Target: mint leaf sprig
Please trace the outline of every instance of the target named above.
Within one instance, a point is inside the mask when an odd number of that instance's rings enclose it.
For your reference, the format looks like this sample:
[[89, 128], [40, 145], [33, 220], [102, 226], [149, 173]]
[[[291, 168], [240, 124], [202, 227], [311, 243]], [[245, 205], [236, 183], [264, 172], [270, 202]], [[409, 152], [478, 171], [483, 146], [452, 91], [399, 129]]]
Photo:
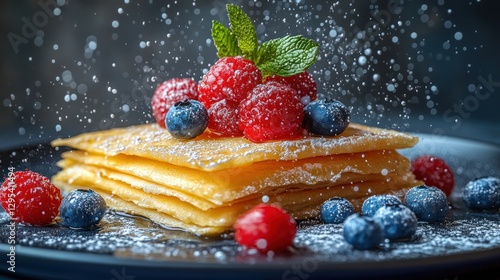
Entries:
[[282, 38], [273, 39], [260, 44], [258, 42], [256, 31], [251, 19], [237, 6], [233, 4], [227, 4], [226, 7], [228, 14], [230, 25], [229, 29], [219, 22], [214, 20], [212, 23], [212, 35], [217, 52], [218, 57], [242, 56], [254, 62], [258, 69], [261, 71], [264, 78], [269, 76], [276, 75], [285, 77], [294, 75], [305, 71], [317, 61], [319, 50], [319, 45], [313, 40], [305, 38], [300, 35], [292, 36], [286, 36]]

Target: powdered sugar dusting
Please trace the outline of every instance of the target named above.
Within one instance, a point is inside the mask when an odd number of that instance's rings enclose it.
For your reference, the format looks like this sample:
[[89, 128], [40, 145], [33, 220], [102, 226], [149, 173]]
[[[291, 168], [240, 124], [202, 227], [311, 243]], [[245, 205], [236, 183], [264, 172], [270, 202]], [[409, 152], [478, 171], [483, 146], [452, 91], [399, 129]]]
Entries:
[[105, 131], [82, 134], [68, 139], [57, 139], [51, 143], [55, 146], [66, 146], [91, 152], [111, 156], [119, 154], [134, 155], [182, 166], [210, 171], [241, 166], [256, 162], [268, 160], [293, 160], [318, 156], [346, 153], [353, 153], [374, 150], [410, 148], [416, 144], [418, 139], [412, 135], [390, 130], [375, 128], [351, 123], [347, 130], [337, 137], [315, 137], [309, 136], [302, 139], [286, 141], [274, 141], [263, 143], [253, 143], [243, 137], [225, 138], [206, 132], [195, 139], [180, 141], [174, 138], [165, 130], [154, 124], [140, 125]]
[[[166, 229], [150, 222], [142, 218], [113, 213], [107, 213], [100, 224], [101, 229], [86, 231], [77, 231], [57, 225], [46, 227], [37, 227], [19, 226], [17, 234], [18, 244], [32, 247], [56, 249], [65, 251], [110, 254], [125, 258], [135, 258], [157, 260], [183, 260], [201, 262], [220, 262], [245, 263], [247, 260], [243, 256], [250, 254], [235, 243], [231, 233], [217, 238], [199, 238], [183, 231]], [[313, 256], [316, 260], [333, 263], [371, 261], [384, 261], [444, 256], [461, 253], [468, 253], [488, 249], [500, 249], [500, 215], [496, 212], [468, 212], [461, 210], [452, 210], [444, 223], [434, 224], [419, 222], [416, 233], [411, 239], [383, 244], [379, 249], [363, 251], [353, 249], [343, 238], [341, 224], [323, 224], [318, 221], [307, 221], [300, 224], [291, 254], [286, 256], [290, 261], [296, 261], [301, 258]], [[8, 218], [3, 212], [0, 218], [3, 223], [0, 227], [2, 242], [6, 242], [8, 227]], [[256, 255], [252, 261], [267, 262], [282, 258], [280, 254], [272, 258]]]

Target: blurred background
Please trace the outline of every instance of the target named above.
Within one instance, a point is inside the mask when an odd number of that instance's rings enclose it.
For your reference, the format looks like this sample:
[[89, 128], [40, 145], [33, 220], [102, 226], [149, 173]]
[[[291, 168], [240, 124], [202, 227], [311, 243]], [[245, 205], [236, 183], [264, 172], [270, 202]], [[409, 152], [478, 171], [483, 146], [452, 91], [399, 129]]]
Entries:
[[254, 21], [259, 39], [263, 41], [287, 35], [301, 35], [317, 40], [321, 47], [318, 62], [309, 69], [316, 79], [320, 93], [340, 100], [352, 108], [353, 121], [411, 132], [453, 136], [500, 144], [499, 108], [500, 104], [500, 46], [498, 7], [497, 1], [307, 1], [303, 0], [289, 1], [154, 1], [114, 0], [110, 1], [30, 0], [30, 1], [0, 1], [0, 49], [2, 56], [0, 71], [0, 149], [8, 149], [35, 143], [45, 143], [56, 137], [66, 137], [84, 132], [126, 126], [153, 121], [150, 99], [157, 84], [166, 79], [177, 77], [192, 77], [198, 81], [217, 58], [210, 31], [212, 21], [216, 20], [228, 26], [225, 5], [230, 2], [239, 5]]

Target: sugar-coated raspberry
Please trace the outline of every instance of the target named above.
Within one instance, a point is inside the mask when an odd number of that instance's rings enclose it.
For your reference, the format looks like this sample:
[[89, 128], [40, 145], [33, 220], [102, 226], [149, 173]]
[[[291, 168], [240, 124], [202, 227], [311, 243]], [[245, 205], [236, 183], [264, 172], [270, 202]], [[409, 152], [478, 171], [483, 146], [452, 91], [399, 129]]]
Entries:
[[1, 187], [0, 198], [2, 206], [11, 217], [17, 222], [32, 225], [44, 225], [52, 223], [53, 219], [58, 215], [62, 197], [59, 189], [50, 182], [48, 178], [36, 172], [30, 171], [17, 171], [9, 173], [9, 177], [3, 182]]
[[208, 71], [202, 78], [199, 84], [198, 93], [198, 99], [206, 108], [210, 108], [213, 103], [226, 99], [228, 103], [239, 104], [257, 84], [262, 84], [262, 75], [253, 62], [240, 56], [234, 57], [224, 57], [219, 59]]
[[297, 74], [286, 77], [275, 75], [266, 78], [266, 82], [269, 81], [275, 81], [287, 84], [291, 87], [296, 90], [303, 104], [306, 105], [311, 101], [317, 100], [317, 87], [315, 79], [313, 75], [306, 71]]
[[452, 170], [446, 162], [442, 159], [438, 157], [430, 155], [423, 155], [414, 159], [411, 164], [411, 168], [417, 180], [421, 180], [428, 186], [434, 186], [440, 189], [448, 196], [450, 195], [454, 188], [455, 181], [454, 180], [454, 175]]
[[224, 99], [219, 101], [212, 104], [208, 111], [209, 118], [208, 127], [211, 131], [219, 135], [224, 136], [242, 136], [243, 132], [239, 129], [238, 124], [238, 120], [239, 116], [238, 111], [238, 106], [232, 103], [228, 103], [226, 99]]
[[263, 142], [271, 140], [294, 139], [303, 134], [301, 126], [304, 116], [304, 106], [301, 102], [295, 90], [284, 84], [271, 81], [264, 84], [257, 85], [250, 94], [239, 106], [239, 117], [238, 127], [242, 130], [245, 137], [254, 142]]
[[198, 99], [198, 85], [193, 79], [189, 78], [173, 78], [160, 83], [156, 88], [151, 101], [152, 109], [155, 119], [159, 126], [165, 128], [165, 118], [167, 113], [172, 106], [177, 102], [190, 99]]
[[297, 231], [295, 221], [282, 209], [277, 206], [266, 204], [260, 204], [251, 209], [238, 218], [234, 225], [235, 231], [235, 240], [241, 245], [249, 249], [255, 249], [264, 254], [270, 251], [277, 253], [285, 251], [289, 247], [293, 245], [293, 241]]

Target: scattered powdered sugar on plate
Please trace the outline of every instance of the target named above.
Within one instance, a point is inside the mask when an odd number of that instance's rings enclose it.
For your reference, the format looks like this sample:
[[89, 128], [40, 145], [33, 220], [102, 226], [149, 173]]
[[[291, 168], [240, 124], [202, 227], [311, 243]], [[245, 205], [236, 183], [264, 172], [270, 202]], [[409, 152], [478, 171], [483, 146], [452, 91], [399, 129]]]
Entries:
[[[479, 250], [500, 248], [500, 214], [496, 212], [470, 212], [454, 208], [445, 222], [436, 224], [420, 222], [416, 234], [409, 240], [384, 243], [378, 250], [354, 250], [344, 239], [342, 233], [342, 225], [324, 224], [318, 221], [306, 221], [299, 224], [299, 229], [291, 252], [285, 255], [259, 256], [244, 250], [235, 243], [230, 233], [219, 238], [201, 238], [179, 230], [166, 229], [145, 219], [111, 212], [107, 213], [100, 224], [100, 228], [91, 230], [74, 230], [58, 225], [43, 227], [17, 226], [17, 244], [36, 248], [54, 249], [71, 252], [83, 252], [112, 255], [122, 258], [144, 259], [149, 260], [190, 261], [213, 263], [221, 262], [226, 263], [266, 262], [286, 259], [291, 260], [312, 256], [316, 261], [329, 263], [358, 262], [373, 262], [446, 256], [452, 254], [473, 252]], [[0, 217], [2, 224], [0, 228], [1, 243], [6, 243], [8, 235], [8, 216], [4, 212]]]
[[312, 253], [316, 259], [329, 262], [382, 261], [421, 258], [471, 252], [479, 250], [496, 248], [500, 249], [500, 216], [498, 212], [490, 213], [473, 213], [462, 210], [452, 210], [448, 219], [444, 223], [431, 224], [424, 222], [419, 222], [418, 228], [412, 239], [393, 242], [386, 242], [380, 249], [367, 251], [355, 250], [344, 240], [342, 233], [342, 225], [319, 224], [305, 227], [298, 231], [295, 243], [297, 247], [303, 247]]

